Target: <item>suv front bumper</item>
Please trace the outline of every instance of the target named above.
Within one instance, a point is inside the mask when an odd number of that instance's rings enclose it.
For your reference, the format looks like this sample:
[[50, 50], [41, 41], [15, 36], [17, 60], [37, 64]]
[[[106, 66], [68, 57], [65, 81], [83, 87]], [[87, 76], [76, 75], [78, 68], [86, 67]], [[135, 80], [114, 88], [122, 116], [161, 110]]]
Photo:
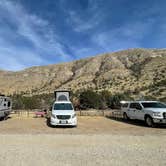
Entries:
[[153, 122], [155, 123], [166, 124], [166, 119], [159, 119], [153, 118]]
[[65, 120], [63, 120], [51, 117], [50, 121], [51, 125], [56, 126], [77, 126], [77, 118], [76, 117], [74, 118], [69, 119]]

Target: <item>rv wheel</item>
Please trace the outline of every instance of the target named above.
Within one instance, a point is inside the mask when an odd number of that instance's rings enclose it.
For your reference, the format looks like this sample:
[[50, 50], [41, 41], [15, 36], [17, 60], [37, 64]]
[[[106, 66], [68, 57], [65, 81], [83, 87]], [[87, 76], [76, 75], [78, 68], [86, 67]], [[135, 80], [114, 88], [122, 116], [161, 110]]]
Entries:
[[8, 118], [8, 114], [6, 113], [4, 113], [4, 120], [7, 120]]

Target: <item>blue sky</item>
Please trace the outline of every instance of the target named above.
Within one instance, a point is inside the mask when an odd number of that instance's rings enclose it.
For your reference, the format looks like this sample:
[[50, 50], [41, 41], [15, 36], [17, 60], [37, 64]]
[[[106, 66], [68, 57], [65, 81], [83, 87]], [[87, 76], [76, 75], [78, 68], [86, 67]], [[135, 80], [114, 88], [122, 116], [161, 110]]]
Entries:
[[108, 52], [112, 52], [124, 49], [133, 48], [164, 48], [166, 41], [166, 1], [164, 0], [113, 0], [0, 0], [0, 69], [7, 70], [21, 70], [28, 67], [66, 62]]

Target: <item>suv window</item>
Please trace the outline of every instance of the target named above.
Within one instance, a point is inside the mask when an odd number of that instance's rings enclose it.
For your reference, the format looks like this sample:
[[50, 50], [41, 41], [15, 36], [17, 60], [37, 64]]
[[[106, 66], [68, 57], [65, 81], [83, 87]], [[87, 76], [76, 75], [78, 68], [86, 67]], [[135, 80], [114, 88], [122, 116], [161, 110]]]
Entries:
[[122, 107], [128, 108], [126, 107], [128, 107], [128, 103], [124, 103], [123, 105], [122, 103]]
[[143, 107], [146, 108], [166, 108], [166, 105], [162, 103], [158, 102], [142, 102]]
[[131, 103], [130, 106], [130, 108], [135, 108], [135, 103]]
[[130, 108], [132, 108], [140, 110], [142, 109], [141, 105], [138, 103], [131, 103], [130, 106]]

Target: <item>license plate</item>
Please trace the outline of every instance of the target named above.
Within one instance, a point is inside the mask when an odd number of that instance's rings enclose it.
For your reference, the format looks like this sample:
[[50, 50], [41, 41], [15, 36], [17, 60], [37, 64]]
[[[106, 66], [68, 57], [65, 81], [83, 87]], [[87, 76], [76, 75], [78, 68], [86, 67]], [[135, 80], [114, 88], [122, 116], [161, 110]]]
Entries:
[[61, 122], [60, 120], [61, 124], [66, 124], [67, 123], [66, 120], [61, 120]]

